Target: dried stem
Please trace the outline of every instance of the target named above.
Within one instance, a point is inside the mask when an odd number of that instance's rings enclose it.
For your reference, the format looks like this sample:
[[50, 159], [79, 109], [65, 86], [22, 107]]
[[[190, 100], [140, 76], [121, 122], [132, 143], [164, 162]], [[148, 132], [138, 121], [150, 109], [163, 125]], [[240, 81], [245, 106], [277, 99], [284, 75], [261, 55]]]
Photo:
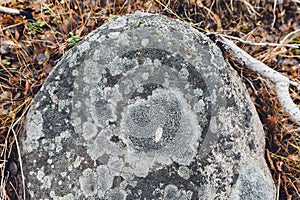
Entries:
[[296, 86], [299, 91], [300, 87], [300, 84], [296, 82], [290, 81], [287, 77], [269, 67], [260, 61], [254, 58], [234, 44], [233, 42], [225, 38], [224, 36], [217, 33], [212, 33], [214, 34], [209, 34], [214, 36], [216, 41], [220, 44], [221, 48], [228, 53], [242, 65], [251, 70], [259, 74], [265, 78], [269, 80], [274, 84], [276, 88], [276, 92], [278, 99], [286, 113], [300, 126], [300, 110], [296, 104], [292, 101], [289, 91], [289, 85]]
[[231, 39], [236, 40], [244, 44], [252, 46], [256, 46], [271, 47], [279, 47], [296, 48], [300, 48], [300, 45], [298, 44], [286, 44], [270, 43], [266, 43], [268, 42], [262, 43], [252, 42], [246, 41], [240, 38], [232, 36], [226, 35], [222, 35], [223, 37]]
[[3, 12], [9, 14], [20, 14], [20, 11], [16, 9], [9, 8], [2, 6], [0, 6], [0, 12]]

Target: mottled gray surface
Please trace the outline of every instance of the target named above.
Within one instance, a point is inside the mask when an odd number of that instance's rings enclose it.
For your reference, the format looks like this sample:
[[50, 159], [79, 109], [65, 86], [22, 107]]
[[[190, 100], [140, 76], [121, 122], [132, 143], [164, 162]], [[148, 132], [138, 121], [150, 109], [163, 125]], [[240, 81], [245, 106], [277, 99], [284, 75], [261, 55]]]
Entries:
[[261, 123], [246, 91], [235, 71], [226, 63], [219, 48], [208, 38], [194, 29], [183, 23], [163, 16], [139, 13], [117, 18], [105, 24], [85, 38], [81, 43], [67, 52], [48, 79], [33, 103], [25, 124], [24, 132], [20, 138], [27, 195], [31, 199], [109, 199], [113, 200], [130, 199], [164, 199], [168, 200], [207, 199], [274, 199], [274, 185], [264, 159], [264, 135]]

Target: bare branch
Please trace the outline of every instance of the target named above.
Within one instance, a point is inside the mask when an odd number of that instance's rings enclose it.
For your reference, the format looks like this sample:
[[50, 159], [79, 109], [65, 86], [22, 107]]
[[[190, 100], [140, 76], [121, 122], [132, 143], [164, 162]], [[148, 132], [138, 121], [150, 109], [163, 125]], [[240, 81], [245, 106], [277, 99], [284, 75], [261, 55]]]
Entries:
[[0, 6], [0, 12], [5, 12], [3, 13], [18, 15], [25, 16], [26, 19], [31, 19], [33, 18], [32, 13], [33, 10], [31, 8], [27, 8], [19, 10], [17, 9], [9, 8], [2, 6]]
[[300, 84], [289, 80], [290, 79], [285, 76], [269, 67], [260, 61], [254, 58], [234, 44], [233, 42], [227, 39], [223, 36], [217, 33], [213, 33], [212, 35], [215, 36], [215, 40], [220, 43], [222, 48], [241, 64], [251, 70], [257, 73], [271, 81], [275, 85], [276, 89], [276, 93], [279, 101], [286, 112], [299, 126], [300, 124], [300, 110], [296, 104], [292, 100], [289, 93], [289, 86], [290, 84], [297, 87], [298, 91], [300, 87]]
[[288, 34], [282, 39], [280, 43], [283, 43], [287, 40], [291, 39], [292, 36], [297, 34], [300, 33], [300, 29], [296, 29], [298, 30], [293, 31]]
[[274, 0], [273, 11], [273, 18], [272, 27], [273, 29], [276, 22], [276, 12], [277, 0]]
[[[284, 37], [280, 42], [281, 44], [285, 43], [286, 40], [290, 40], [291, 39], [293, 35], [298, 35], [300, 33], [300, 29], [298, 29], [296, 30], [291, 32]], [[273, 49], [272, 52], [272, 53], [276, 51], [278, 48], [279, 47], [277, 47]]]
[[0, 7], [0, 12], [2, 12], [10, 14], [20, 14], [20, 11], [16, 9], [9, 8], [1, 6]]
[[232, 36], [226, 35], [222, 35], [223, 37], [231, 39], [236, 40], [244, 44], [252, 46], [256, 46], [273, 47], [281, 47], [296, 48], [300, 48], [300, 45], [298, 44], [286, 44], [270, 43], [259, 43], [246, 41], [240, 38]]
[[258, 16], [261, 16], [254, 8], [248, 1], [244, 0], [238, 0], [242, 2], [246, 5], [247, 11], [248, 9], [249, 14], [253, 14], [253, 13]]

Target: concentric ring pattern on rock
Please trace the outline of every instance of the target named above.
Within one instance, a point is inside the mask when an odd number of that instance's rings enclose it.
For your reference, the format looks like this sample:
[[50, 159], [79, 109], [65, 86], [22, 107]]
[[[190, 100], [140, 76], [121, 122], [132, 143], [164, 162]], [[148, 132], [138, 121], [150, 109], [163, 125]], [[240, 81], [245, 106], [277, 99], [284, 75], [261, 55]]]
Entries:
[[90, 34], [75, 47], [68, 51], [51, 74], [35, 99], [27, 116], [24, 131], [20, 138], [27, 199], [170, 199], [274, 199], [274, 185], [264, 159], [264, 135], [258, 116], [243, 85], [235, 72], [224, 59], [220, 50], [209, 38], [182, 22], [159, 15], [140, 13], [128, 15], [111, 20]]

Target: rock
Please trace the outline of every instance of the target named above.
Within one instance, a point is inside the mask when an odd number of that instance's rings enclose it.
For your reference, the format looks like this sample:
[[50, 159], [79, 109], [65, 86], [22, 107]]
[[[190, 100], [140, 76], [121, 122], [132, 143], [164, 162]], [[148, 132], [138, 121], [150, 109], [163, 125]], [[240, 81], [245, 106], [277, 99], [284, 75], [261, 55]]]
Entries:
[[275, 188], [264, 158], [264, 133], [256, 111], [244, 87], [237, 74], [222, 56], [222, 52], [209, 38], [182, 22], [159, 15], [140, 13], [128, 15], [111, 20], [90, 34], [74, 48], [67, 52], [53, 71], [36, 97], [28, 114], [23, 133], [20, 138], [27, 199], [109, 199], [113, 200], [130, 199], [255, 199], [275, 199]]

